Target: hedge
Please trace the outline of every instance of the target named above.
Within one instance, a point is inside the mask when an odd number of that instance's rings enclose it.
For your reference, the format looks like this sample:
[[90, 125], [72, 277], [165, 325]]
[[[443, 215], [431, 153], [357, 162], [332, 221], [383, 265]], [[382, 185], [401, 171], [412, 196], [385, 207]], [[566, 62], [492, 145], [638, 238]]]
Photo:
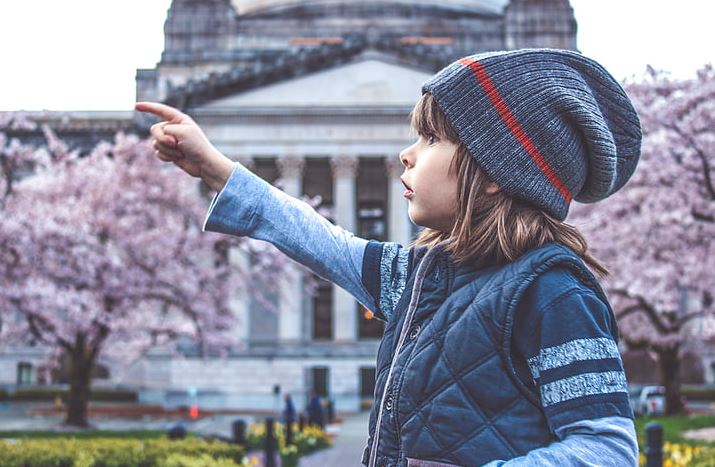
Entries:
[[[69, 390], [65, 388], [35, 388], [19, 388], [11, 392], [5, 389], [0, 389], [0, 401], [53, 401], [57, 396], [67, 401]], [[138, 402], [138, 396], [136, 391], [124, 389], [99, 389], [92, 389], [90, 400], [100, 402]]]
[[715, 401], [715, 387], [711, 386], [698, 386], [682, 385], [681, 388], [681, 395], [685, 396], [688, 400], [697, 401]]
[[[43, 439], [66, 438], [89, 439], [115, 439], [119, 438], [144, 440], [165, 438], [167, 435], [167, 430], [144, 430], [140, 429], [132, 430], [110, 430], [88, 429], [67, 431], [49, 430], [14, 430], [6, 431], [0, 430], [0, 439], [8, 438], [17, 439]], [[195, 436], [188, 432], [187, 437]]]
[[147, 440], [104, 439], [83, 440], [79, 439], [65, 438], [63, 439], [25, 439], [17, 441], [0, 441], [0, 457], [3, 467], [114, 467], [126, 466], [137, 467], [191, 467], [213, 466], [230, 467], [242, 465], [245, 454], [243, 447], [222, 442], [210, 442], [199, 439], [186, 439], [178, 441], [165, 439]]

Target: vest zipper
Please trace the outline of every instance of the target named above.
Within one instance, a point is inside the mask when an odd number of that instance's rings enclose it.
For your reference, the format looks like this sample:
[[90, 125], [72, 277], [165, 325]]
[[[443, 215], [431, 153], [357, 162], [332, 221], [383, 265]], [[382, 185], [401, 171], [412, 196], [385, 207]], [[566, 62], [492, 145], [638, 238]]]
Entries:
[[426, 272], [433, 262], [434, 257], [437, 253], [438, 247], [435, 247], [427, 252], [425, 256], [418, 266], [412, 291], [412, 296], [408, 308], [407, 314], [401, 330], [397, 346], [393, 356], [378, 410], [378, 414], [375, 432], [371, 449], [368, 467], [375, 467], [377, 451], [379, 443], [379, 438], [385, 401], [390, 386], [394, 368], [402, 346], [410, 329], [420, 295], [423, 281], [426, 275]]

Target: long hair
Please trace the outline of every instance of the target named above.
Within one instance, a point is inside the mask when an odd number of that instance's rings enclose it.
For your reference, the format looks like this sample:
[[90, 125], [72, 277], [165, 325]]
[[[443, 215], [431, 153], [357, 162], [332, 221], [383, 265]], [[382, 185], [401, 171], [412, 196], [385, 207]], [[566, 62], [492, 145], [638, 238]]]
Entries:
[[449, 122], [431, 94], [425, 93], [417, 103], [411, 114], [411, 124], [418, 134], [425, 135], [432, 133], [459, 145], [449, 170], [457, 177], [457, 203], [454, 226], [451, 233], [425, 228], [414, 241], [412, 245], [432, 247], [448, 240], [445, 249], [455, 263], [465, 263], [480, 267], [499, 266], [513, 261], [529, 251], [549, 243], [558, 243], [570, 248], [601, 278], [610, 274], [606, 267], [588, 252], [587, 242], [577, 228], [559, 220], [527, 202], [510, 196], [500, 190], [494, 193], [485, 190], [491, 181], [459, 138], [457, 132]]

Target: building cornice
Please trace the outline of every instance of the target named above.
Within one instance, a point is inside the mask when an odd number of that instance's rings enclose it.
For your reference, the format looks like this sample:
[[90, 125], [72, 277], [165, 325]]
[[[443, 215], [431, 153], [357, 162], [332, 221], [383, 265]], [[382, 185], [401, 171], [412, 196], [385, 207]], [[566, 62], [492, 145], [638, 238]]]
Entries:
[[208, 102], [280, 82], [297, 78], [328, 69], [367, 59], [381, 59], [395, 64], [433, 73], [445, 66], [452, 58], [448, 47], [441, 45], [428, 46], [421, 44], [407, 46], [398, 42], [385, 41], [373, 43], [364, 37], [349, 37], [339, 44], [325, 44], [315, 47], [301, 48], [296, 51], [283, 52], [271, 57], [260, 57], [250, 66], [242, 68], [235, 68], [225, 73], [214, 73], [203, 79], [190, 81], [181, 87], [170, 89], [164, 102], [190, 113]]

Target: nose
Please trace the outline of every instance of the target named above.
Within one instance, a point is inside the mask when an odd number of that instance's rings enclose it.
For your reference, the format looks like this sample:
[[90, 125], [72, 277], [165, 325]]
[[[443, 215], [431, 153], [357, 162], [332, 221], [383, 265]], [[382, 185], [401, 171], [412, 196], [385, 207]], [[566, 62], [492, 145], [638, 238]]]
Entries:
[[405, 168], [407, 168], [411, 167], [412, 162], [411, 158], [410, 151], [411, 146], [405, 148], [400, 152], [399, 157], [400, 162], [402, 163]]

